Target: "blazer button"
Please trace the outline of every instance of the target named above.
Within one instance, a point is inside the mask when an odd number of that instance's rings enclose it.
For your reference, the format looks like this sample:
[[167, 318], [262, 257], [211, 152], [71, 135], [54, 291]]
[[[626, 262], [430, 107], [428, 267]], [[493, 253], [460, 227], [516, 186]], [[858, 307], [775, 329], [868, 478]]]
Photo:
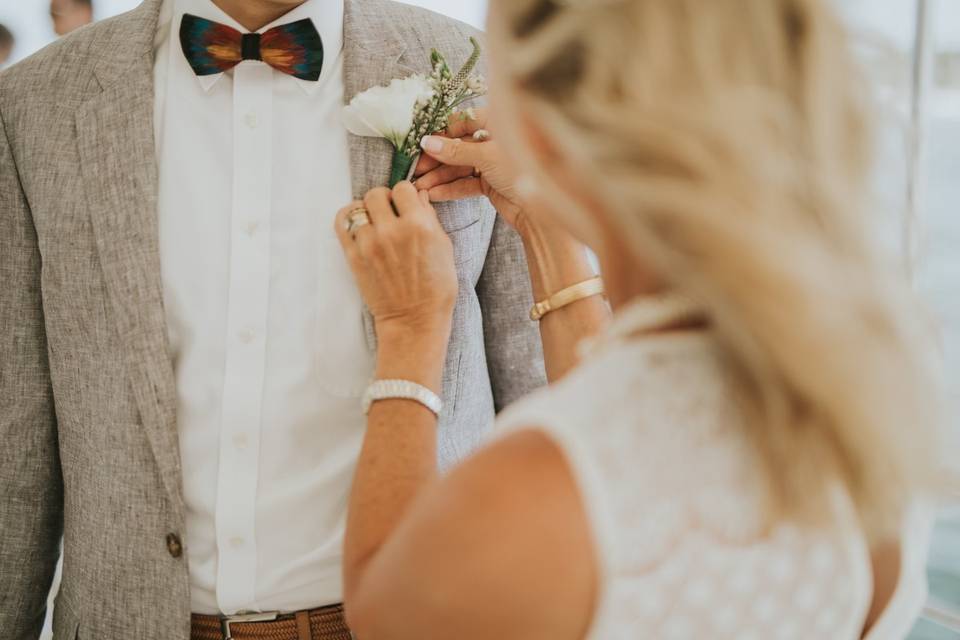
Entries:
[[183, 549], [180, 537], [173, 533], [169, 533], [166, 538], [166, 543], [169, 554], [174, 558], [178, 558], [182, 557]]

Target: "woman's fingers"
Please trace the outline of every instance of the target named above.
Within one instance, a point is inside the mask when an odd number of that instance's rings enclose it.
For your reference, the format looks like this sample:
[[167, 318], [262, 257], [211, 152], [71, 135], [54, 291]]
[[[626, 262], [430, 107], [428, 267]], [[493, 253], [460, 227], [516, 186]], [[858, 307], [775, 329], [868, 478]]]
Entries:
[[479, 108], [471, 110], [475, 117], [470, 118], [467, 111], [453, 113], [448, 121], [448, 125], [446, 131], [446, 135], [451, 138], [457, 138], [470, 136], [478, 130], [486, 128], [488, 119], [487, 114], [487, 110], [483, 108]]
[[348, 221], [347, 217], [352, 206], [348, 206], [339, 210], [335, 216], [334, 225], [334, 229], [338, 239], [343, 247], [346, 249], [351, 239], [348, 233]]
[[[410, 182], [402, 181], [394, 189], [378, 188], [367, 193], [362, 202], [355, 202], [336, 213], [335, 229], [361, 293], [378, 327], [387, 322], [406, 327], [433, 326], [449, 321], [456, 299], [458, 285], [454, 260], [453, 244], [442, 228], [432, 205]], [[357, 209], [363, 209], [373, 220], [372, 224], [350, 228], [350, 219], [359, 215]]]
[[414, 173], [414, 177], [417, 178], [426, 174], [433, 170], [442, 164], [440, 161], [424, 153], [421, 153]]
[[[427, 175], [438, 168], [446, 166], [441, 160], [433, 157], [427, 153], [421, 153], [417, 167], [414, 173], [414, 177], [418, 187], [420, 180], [423, 176]], [[458, 138], [465, 142], [475, 142], [470, 135]], [[448, 136], [438, 136], [446, 139]]]
[[[486, 128], [487, 118], [487, 110], [482, 108], [470, 109], [473, 117], [469, 116], [467, 111], [461, 111], [453, 113], [448, 120], [447, 128], [442, 133], [432, 137], [457, 138], [471, 138], [476, 131]], [[416, 179], [430, 172], [442, 164], [440, 160], [428, 154], [421, 154], [413, 175]]]
[[374, 225], [385, 227], [396, 220], [396, 214], [392, 202], [390, 189], [383, 187], [378, 187], [368, 192], [364, 198], [364, 206], [368, 211]]
[[[457, 138], [471, 138], [476, 131], [486, 128], [487, 118], [487, 111], [483, 107], [468, 111], [458, 111], [449, 116], [447, 128], [441, 134], [432, 137]], [[421, 154], [414, 172], [414, 177], [423, 176], [442, 164], [440, 160], [427, 154]], [[469, 116], [471, 112], [473, 117]]]
[[462, 167], [447, 165], [441, 165], [417, 178], [415, 186], [421, 190], [428, 190], [439, 185], [453, 182], [459, 179], [472, 176], [474, 172], [474, 167]]
[[440, 202], [458, 200], [467, 198], [476, 197], [484, 195], [481, 179], [474, 177], [470, 177], [461, 179], [434, 187], [428, 191], [431, 202]]
[[486, 166], [488, 159], [485, 152], [484, 145], [488, 143], [467, 142], [459, 138], [448, 139], [438, 136], [426, 136], [421, 142], [421, 146], [426, 153], [443, 163], [449, 165], [482, 168]]
[[356, 244], [350, 230], [350, 217], [357, 209], [364, 208], [364, 203], [360, 201], [354, 201], [349, 205], [339, 210], [335, 217], [334, 226], [335, 232], [349, 262], [353, 264], [359, 257]]
[[392, 197], [394, 205], [401, 219], [418, 215], [424, 212], [425, 208], [416, 188], [408, 181], [402, 181], [393, 188]]

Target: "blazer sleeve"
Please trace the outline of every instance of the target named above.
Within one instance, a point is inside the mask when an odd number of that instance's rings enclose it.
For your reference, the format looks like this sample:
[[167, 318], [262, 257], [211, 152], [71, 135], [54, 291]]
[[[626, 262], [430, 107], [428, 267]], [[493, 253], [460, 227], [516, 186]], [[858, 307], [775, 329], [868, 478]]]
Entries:
[[500, 411], [517, 399], [546, 384], [542, 345], [538, 325], [530, 320], [528, 314], [533, 302], [531, 287], [522, 242], [518, 234], [497, 215], [485, 264], [477, 286], [477, 291], [483, 317], [487, 361], [496, 410]]
[[41, 260], [36, 231], [14, 159], [5, 122], [0, 112], [0, 451], [0, 635], [6, 640], [37, 639], [40, 635], [46, 612], [46, 603], [58, 559], [62, 532], [63, 488], [40, 288]]

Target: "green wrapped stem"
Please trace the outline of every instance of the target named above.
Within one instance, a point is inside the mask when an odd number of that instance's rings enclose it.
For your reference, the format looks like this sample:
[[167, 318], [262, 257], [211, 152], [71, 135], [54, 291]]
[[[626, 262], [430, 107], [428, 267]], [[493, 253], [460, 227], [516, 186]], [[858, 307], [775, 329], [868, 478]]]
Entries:
[[414, 162], [415, 156], [410, 156], [397, 150], [394, 153], [391, 168], [389, 186], [392, 188], [398, 183], [406, 179]]

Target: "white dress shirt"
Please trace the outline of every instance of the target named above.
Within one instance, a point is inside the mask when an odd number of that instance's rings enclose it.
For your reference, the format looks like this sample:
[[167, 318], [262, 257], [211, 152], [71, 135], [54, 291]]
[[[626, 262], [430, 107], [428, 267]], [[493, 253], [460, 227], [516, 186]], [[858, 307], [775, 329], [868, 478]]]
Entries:
[[336, 210], [351, 200], [348, 142], [339, 118], [343, 100], [342, 58], [343, 0], [310, 0], [261, 30], [310, 17], [324, 40], [325, 61], [319, 82], [300, 81], [257, 61], [245, 61], [222, 75], [197, 77], [187, 62], [177, 36], [183, 13], [190, 13], [246, 31], [209, 0], [165, 0], [157, 33], [155, 125], [159, 168], [159, 232], [165, 307], [178, 394], [178, 424], [187, 515], [186, 538], [193, 612], [292, 611], [341, 601], [342, 542], [348, 494], [365, 424], [358, 399], [374, 371], [374, 356], [365, 338], [361, 299], [331, 226]]

